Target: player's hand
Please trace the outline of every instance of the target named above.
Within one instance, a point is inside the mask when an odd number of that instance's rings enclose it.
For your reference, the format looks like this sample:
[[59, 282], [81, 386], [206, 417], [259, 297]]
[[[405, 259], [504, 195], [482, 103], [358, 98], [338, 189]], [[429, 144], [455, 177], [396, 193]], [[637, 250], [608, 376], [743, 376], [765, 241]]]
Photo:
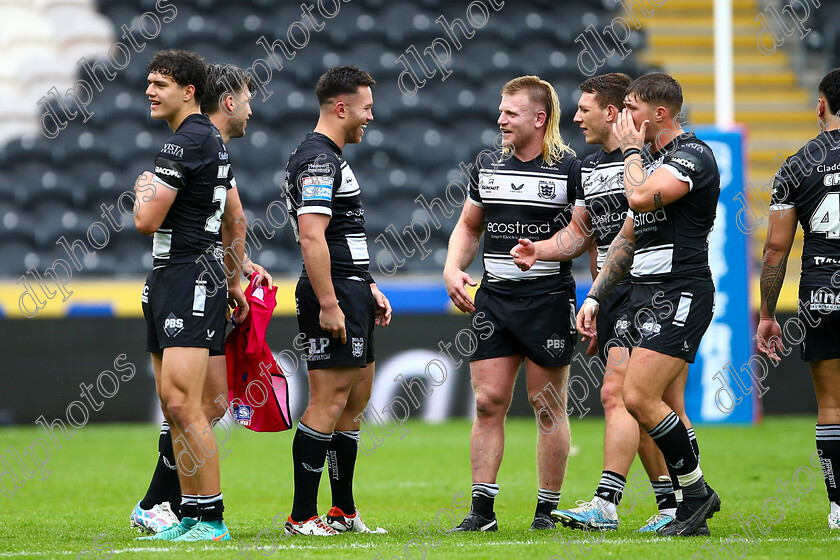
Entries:
[[578, 331], [582, 336], [583, 341], [596, 338], [597, 334], [596, 329], [596, 317], [599, 308], [599, 304], [593, 297], [587, 297], [581, 306], [576, 318], [576, 326]]
[[392, 308], [390, 303], [384, 294], [380, 291], [375, 283], [371, 283], [370, 286], [373, 297], [376, 304], [375, 323], [378, 326], [385, 327], [390, 324], [392, 313]]
[[646, 119], [641, 125], [640, 129], [636, 129], [632, 116], [629, 110], [625, 108], [619, 114], [613, 126], [613, 132], [619, 143], [619, 147], [623, 152], [630, 148], [636, 148], [640, 150], [644, 149], [645, 135], [649, 123]]
[[761, 317], [759, 323], [757, 333], [756, 342], [758, 351], [772, 361], [777, 364], [781, 361], [777, 351], [784, 353], [784, 348], [782, 340], [782, 334], [780, 326], [775, 318]]
[[586, 352], [586, 356], [596, 356], [598, 352], [597, 336], [589, 339], [589, 343]]
[[444, 278], [448, 294], [455, 306], [464, 313], [471, 313], [475, 311], [474, 302], [465, 289], [465, 285], [475, 286], [478, 284], [464, 271], [455, 269], [444, 270]]
[[337, 301], [327, 306], [321, 305], [319, 320], [320, 327], [324, 330], [330, 332], [333, 338], [340, 338], [342, 344], [346, 344], [347, 338], [345, 323], [345, 316]]
[[249, 305], [242, 289], [238, 284], [232, 286], [228, 285], [228, 302], [229, 308], [234, 308], [233, 316], [233, 320], [238, 324], [242, 323], [249, 313]]
[[263, 285], [268, 287], [269, 289], [273, 287], [273, 277], [267, 272], [265, 268], [249, 260], [243, 267], [243, 272], [250, 278], [253, 273], [257, 273], [256, 285]]
[[514, 262], [519, 269], [523, 271], [527, 271], [533, 266], [537, 259], [536, 256], [536, 246], [530, 239], [519, 239], [517, 245], [508, 253], [514, 258]]

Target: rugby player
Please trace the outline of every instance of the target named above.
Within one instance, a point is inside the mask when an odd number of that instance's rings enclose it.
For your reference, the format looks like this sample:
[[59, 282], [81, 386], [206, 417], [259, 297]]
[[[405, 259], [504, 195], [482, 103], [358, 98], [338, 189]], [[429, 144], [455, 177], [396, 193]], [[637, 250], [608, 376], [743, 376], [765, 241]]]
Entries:
[[[471, 171], [469, 196], [450, 238], [444, 273], [448, 294], [457, 308], [474, 316], [472, 324], [492, 324], [492, 332], [473, 330], [479, 343], [470, 357], [470, 372], [475, 397], [476, 415], [471, 434], [472, 510], [457, 527], [456, 531], [496, 531], [498, 527], [493, 504], [499, 489], [496, 479], [504, 451], [504, 424], [518, 370], [524, 360], [529, 400], [541, 426], [552, 426], [537, 435], [538, 494], [532, 529], [548, 529], [556, 527], [549, 513], [558, 506], [570, 445], [569, 424], [565, 412], [569, 366], [574, 340], [575, 287], [570, 263], [542, 262], [525, 272], [518, 269], [507, 255], [513, 241], [524, 236], [534, 240], [549, 239], [559, 228], [558, 213], [569, 219], [581, 163], [560, 136], [560, 103], [552, 85], [536, 76], [521, 76], [510, 81], [502, 88], [498, 124], [502, 133], [503, 148], [480, 155]], [[483, 280], [474, 302], [465, 288], [477, 284], [466, 271], [474, 259], [484, 233]], [[562, 402], [542, 398], [541, 391], [550, 384]]]
[[[155, 160], [154, 175], [143, 174], [135, 185], [135, 227], [144, 235], [154, 235], [153, 251], [154, 266], [143, 289], [143, 309], [147, 324], [147, 350], [151, 353], [157, 389], [165, 416], [171, 430], [181, 489], [180, 523], [145, 539], [191, 541], [231, 539], [223, 518], [224, 507], [220, 486], [217, 446], [201, 406], [210, 350], [222, 354], [228, 296], [239, 305], [237, 320], [247, 315], [248, 306], [239, 283], [240, 268], [236, 264], [233, 271], [223, 271], [221, 227], [228, 192], [235, 184], [225, 146], [218, 130], [200, 110], [200, 103], [206, 87], [207, 68], [202, 58], [194, 53], [170, 50], [157, 53], [148, 64], [148, 95], [152, 118], [166, 121], [174, 133], [162, 147]], [[214, 278], [226, 278], [225, 286], [214, 285]]]
[[[711, 321], [714, 307], [714, 287], [708, 262], [708, 236], [713, 225], [720, 188], [719, 172], [712, 150], [692, 133], [684, 131], [679, 120], [683, 99], [680, 84], [666, 73], [649, 73], [633, 81], [625, 95], [625, 108], [612, 126], [624, 159], [623, 183], [630, 211], [624, 225], [612, 242], [597, 277], [577, 316], [577, 329], [586, 337], [597, 336], [596, 316], [602, 303], [630, 270], [631, 289], [627, 306], [627, 337], [638, 342], [631, 351], [621, 395], [627, 409], [658, 446], [683, 493], [673, 521], [656, 529], [658, 534], [686, 536], [710, 534], [705, 520], [720, 510], [720, 497], [706, 483], [686, 424], [663, 399], [668, 388], [681, 376], [686, 364], [693, 362], [701, 339]], [[651, 142], [651, 154], [643, 160], [644, 142]]]
[[829, 529], [840, 529], [840, 491], [836, 466], [840, 467], [840, 346], [836, 343], [840, 332], [840, 129], [840, 69], [834, 69], [821, 80], [818, 88], [817, 115], [821, 132], [794, 155], [787, 159], [775, 177], [760, 279], [761, 301], [757, 346], [761, 353], [776, 362], [780, 361], [779, 353], [788, 354], [781, 337], [782, 331], [775, 317], [776, 305], [785, 276], [787, 262], [798, 222], [803, 226], [804, 238], [799, 295], [799, 330], [804, 332], [800, 348], [801, 359], [809, 364], [817, 400], [816, 447], [824, 476], [830, 508], [828, 523]]
[[[286, 168], [287, 205], [303, 258], [303, 269], [295, 293], [298, 322], [307, 356], [310, 396], [308, 406], [298, 425], [292, 447], [294, 470], [294, 503], [285, 526], [286, 533], [331, 536], [346, 531], [371, 532], [363, 522], [354, 502], [352, 485], [359, 438], [360, 418], [370, 398], [374, 373], [374, 325], [388, 326], [391, 316], [391, 306], [370, 275], [360, 185], [342, 153], [345, 145], [360, 142], [367, 124], [373, 120], [371, 87], [376, 83], [368, 73], [351, 66], [331, 68], [319, 78], [315, 89], [321, 112], [318, 123], [291, 155]], [[327, 454], [333, 505], [323, 520], [318, 515], [316, 494]]]
[[[626, 410], [621, 394], [631, 343], [621, 334], [629, 320], [623, 312], [630, 290], [630, 280], [626, 276], [602, 303], [597, 328], [598, 354], [604, 365], [604, 379], [600, 394], [605, 413], [604, 463], [600, 481], [590, 502], [578, 502], [579, 507], [566, 510], [556, 510], [552, 515], [566, 526], [584, 529], [616, 530], [618, 526], [617, 505], [621, 499], [627, 477], [637, 449], [650, 479], [659, 510], [638, 532], [651, 532], [674, 519], [677, 502], [663, 457], [646, 433], [639, 434], [639, 425]], [[632, 80], [626, 74], [610, 73], [589, 78], [580, 85], [581, 94], [574, 120], [580, 127], [588, 144], [598, 144], [602, 148], [583, 160], [574, 213], [570, 224], [548, 240], [533, 242], [524, 238], [510, 251], [519, 269], [528, 270], [538, 260], [546, 261], [569, 260], [583, 254], [593, 238], [597, 246], [597, 267], [592, 279], [597, 275], [610, 244], [625, 221], [628, 209], [623, 183], [623, 157], [612, 128], [624, 106], [624, 95]], [[690, 427], [684, 411], [684, 389], [687, 371], [687, 365], [664, 395], [664, 399]]]
[[[223, 142], [227, 144], [231, 138], [243, 137], [251, 112], [250, 102], [253, 85], [250, 75], [238, 67], [231, 65], [209, 64], [204, 97], [201, 101], [201, 109], [219, 131]], [[158, 533], [179, 523], [178, 514], [181, 498], [181, 493], [169, 424], [164, 420], [159, 437], [158, 460], [146, 494], [133, 509], [130, 518], [130, 526], [153, 533]], [[257, 282], [272, 285], [272, 277], [260, 266], [252, 262], [241, 244], [231, 244], [232, 239], [244, 239], [246, 235], [246, 224], [237, 186], [228, 189], [221, 229], [227, 269], [232, 269], [234, 263], [229, 259], [235, 259], [241, 264], [243, 273], [249, 277], [255, 271], [258, 275]], [[210, 424], [225, 415], [228, 396], [226, 361], [224, 355], [211, 351], [202, 399], [205, 416]]]

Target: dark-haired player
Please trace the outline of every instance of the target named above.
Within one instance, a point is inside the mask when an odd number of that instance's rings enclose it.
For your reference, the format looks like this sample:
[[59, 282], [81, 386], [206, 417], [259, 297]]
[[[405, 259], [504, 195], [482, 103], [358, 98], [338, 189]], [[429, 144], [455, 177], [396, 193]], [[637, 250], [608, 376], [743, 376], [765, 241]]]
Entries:
[[[720, 189], [718, 167], [710, 147], [682, 128], [678, 119], [683, 101], [680, 84], [665, 73], [647, 73], [628, 86], [624, 109], [613, 126], [624, 160], [623, 184], [631, 213], [610, 246], [600, 271], [577, 316], [578, 331], [589, 337], [598, 335], [595, 318], [600, 306], [629, 270], [632, 285], [627, 306], [627, 337], [638, 342], [631, 352], [622, 392], [625, 407], [656, 443], [683, 494], [673, 521], [657, 529], [658, 534], [686, 536], [710, 533], [705, 521], [721, 508], [719, 495], [706, 485], [686, 424], [663, 399], [666, 390], [680, 376], [686, 363], [693, 362], [702, 337], [713, 317], [714, 287], [708, 262], [708, 236], [713, 226]], [[649, 162], [644, 162], [640, 156], [646, 141], [652, 144]]]
[[[207, 68], [208, 72], [203, 98], [200, 102], [202, 112], [208, 115], [212, 123], [219, 131], [225, 145], [230, 139], [244, 136], [247, 123], [251, 115], [250, 101], [253, 85], [250, 77], [244, 70], [232, 65], [209, 64]], [[158, 533], [179, 523], [178, 513], [181, 500], [181, 491], [169, 424], [164, 420], [160, 432], [157, 464], [145, 496], [133, 509], [130, 518], [130, 525], [152, 533]], [[230, 259], [236, 259], [245, 274], [249, 275], [256, 271], [258, 275], [258, 282], [272, 283], [272, 278], [262, 267], [249, 260], [242, 244], [231, 241], [246, 238], [246, 222], [238, 192], [237, 186], [232, 186], [227, 193], [221, 228], [226, 268], [232, 271], [235, 264]], [[212, 423], [225, 414], [227, 399], [227, 375], [224, 354], [211, 351], [202, 399], [204, 412], [208, 422]]]
[[[517, 268], [507, 254], [513, 241], [525, 236], [534, 241], [549, 238], [561, 225], [558, 215], [569, 220], [581, 163], [560, 136], [560, 104], [552, 84], [535, 76], [521, 76], [506, 83], [501, 91], [498, 124], [502, 133], [503, 148], [481, 156], [471, 171], [469, 196], [451, 236], [443, 275], [449, 295], [458, 309], [493, 325], [491, 334], [476, 331], [477, 347], [470, 357], [470, 374], [475, 396], [476, 415], [470, 438], [470, 456], [472, 480], [472, 508], [455, 531], [495, 531], [499, 528], [493, 506], [499, 490], [497, 476], [504, 450], [505, 422], [518, 370], [524, 361], [529, 399], [538, 421], [537, 450], [538, 492], [532, 530], [555, 528], [550, 512], [557, 507], [564, 478], [570, 443], [569, 422], [565, 411], [569, 366], [574, 344], [575, 289], [570, 263], [541, 263], [525, 273]], [[477, 284], [466, 271], [476, 256], [482, 234], [484, 238], [482, 283], [473, 302], [465, 288]], [[547, 398], [547, 387], [556, 394]]]
[[[206, 88], [207, 68], [202, 58], [191, 52], [171, 50], [156, 53], [148, 65], [147, 93], [152, 118], [165, 120], [173, 132], [156, 157], [153, 174], [144, 173], [135, 185], [134, 225], [141, 233], [154, 236], [153, 251], [154, 265], [143, 289], [143, 309], [147, 324], [147, 349], [151, 354], [158, 394], [171, 431], [181, 489], [180, 523], [145, 539], [187, 541], [230, 540], [223, 518], [224, 505], [220, 489], [218, 449], [201, 404], [210, 351], [222, 353], [228, 295], [239, 305], [237, 320], [248, 314], [248, 307], [239, 284], [240, 266], [234, 262], [234, 270], [225, 271], [222, 262], [223, 245], [220, 232], [229, 190], [235, 185], [227, 152], [219, 131], [199, 108]], [[216, 279], [224, 279], [220, 286]]]
[[[601, 304], [597, 324], [598, 355], [605, 366], [600, 398], [605, 412], [604, 462], [600, 480], [591, 501], [578, 501], [579, 507], [554, 511], [552, 515], [566, 526], [585, 529], [616, 530], [619, 522], [617, 506], [621, 499], [629, 471], [637, 449], [650, 479], [659, 510], [639, 531], [652, 532], [673, 520], [677, 505], [674, 491], [663, 457], [646, 433], [640, 433], [639, 425], [626, 409], [621, 394], [632, 342], [622, 335], [628, 321], [625, 310], [631, 287], [630, 279], [625, 277]], [[520, 268], [527, 271], [537, 261], [569, 260], [583, 253], [592, 238], [597, 246], [598, 271], [612, 241], [623, 225], [629, 209], [623, 186], [623, 156], [612, 128], [624, 106], [624, 96], [632, 80], [626, 74], [610, 73], [589, 78], [580, 85], [581, 94], [574, 120], [580, 127], [588, 144], [599, 144], [601, 148], [583, 160], [572, 222], [548, 240], [533, 242], [523, 238], [511, 252]], [[684, 411], [684, 390], [687, 366], [664, 394], [664, 399], [689, 426]]]
[[[315, 91], [320, 107], [320, 116], [316, 127], [293, 152], [286, 167], [287, 204], [303, 259], [303, 269], [295, 293], [298, 321], [307, 358], [310, 394], [308, 406], [298, 425], [292, 445], [294, 468], [294, 503], [285, 527], [288, 533], [329, 536], [345, 531], [371, 532], [363, 522], [354, 502], [352, 485], [359, 437], [359, 420], [370, 398], [374, 372], [374, 325], [388, 326], [391, 316], [391, 305], [377, 287], [370, 273], [360, 186], [341, 152], [346, 145], [360, 142], [367, 124], [373, 120], [371, 88], [375, 83], [369, 74], [355, 67], [345, 66], [330, 69], [319, 78]], [[328, 466], [333, 505], [323, 520], [317, 514], [317, 494], [324, 463], [329, 455]]]
[[808, 362], [814, 385], [818, 408], [816, 430], [816, 446], [826, 485], [830, 509], [827, 522], [830, 529], [840, 529], [840, 488], [838, 484], [840, 464], [840, 346], [837, 342], [840, 332], [840, 69], [834, 69], [823, 78], [818, 87], [817, 115], [821, 132], [785, 162], [775, 177], [761, 273], [761, 305], [757, 345], [760, 352], [776, 362], [781, 361], [778, 352], [788, 355], [782, 341], [782, 332], [775, 317], [775, 311], [798, 221], [803, 226], [804, 238], [799, 296], [800, 330], [805, 330], [800, 349], [801, 360]]

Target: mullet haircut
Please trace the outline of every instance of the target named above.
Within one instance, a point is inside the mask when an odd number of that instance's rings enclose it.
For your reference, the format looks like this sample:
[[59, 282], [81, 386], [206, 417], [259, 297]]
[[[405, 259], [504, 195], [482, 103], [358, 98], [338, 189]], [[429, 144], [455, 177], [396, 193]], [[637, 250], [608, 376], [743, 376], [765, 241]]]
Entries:
[[673, 77], [665, 73], [649, 73], [641, 76], [631, 83], [627, 90], [626, 95], [634, 95], [640, 101], [656, 106], [664, 106], [675, 116], [681, 112], [683, 101], [682, 87]]
[[821, 81], [818, 90], [825, 98], [828, 106], [827, 110], [837, 117], [840, 112], [840, 68], [830, 71]]
[[220, 109], [225, 96], [230, 95], [235, 98], [237, 92], [246, 91], [254, 93], [255, 85], [250, 75], [244, 70], [232, 64], [208, 64], [207, 69], [207, 77], [204, 96], [201, 100], [201, 111], [208, 114], [213, 114]]
[[621, 73], [607, 73], [589, 78], [580, 84], [579, 89], [584, 93], [595, 94], [595, 98], [600, 108], [603, 109], [610, 105], [615, 106], [619, 111], [624, 109], [624, 101], [628, 88], [632, 82], [631, 78], [627, 74]]
[[181, 88], [192, 84], [195, 89], [195, 99], [201, 104], [205, 94], [207, 75], [207, 66], [202, 56], [193, 52], [181, 50], [169, 49], [171, 50], [159, 51], [152, 57], [146, 69], [148, 73], [156, 73], [171, 77]]
[[560, 133], [560, 119], [561, 109], [558, 96], [552, 85], [548, 82], [534, 75], [517, 77], [506, 83], [501, 91], [501, 95], [514, 95], [521, 92], [527, 93], [531, 101], [541, 106], [547, 115], [544, 138], [541, 153], [544, 161], [550, 165], [558, 163], [562, 158], [564, 153], [575, 154], [571, 147], [565, 144]]
[[375, 85], [375, 81], [368, 73], [353, 66], [332, 67], [320, 77], [317, 83], [315, 90], [319, 105], [325, 105], [340, 95], [356, 94], [359, 87]]

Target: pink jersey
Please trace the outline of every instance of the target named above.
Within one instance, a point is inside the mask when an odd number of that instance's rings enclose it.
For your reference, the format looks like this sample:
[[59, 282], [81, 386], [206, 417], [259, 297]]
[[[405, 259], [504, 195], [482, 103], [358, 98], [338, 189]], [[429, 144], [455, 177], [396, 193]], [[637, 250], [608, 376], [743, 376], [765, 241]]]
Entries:
[[292, 424], [289, 406], [287, 382], [268, 345], [265, 336], [276, 302], [277, 287], [255, 286], [255, 274], [244, 294], [251, 308], [248, 316], [228, 334], [225, 344], [230, 405], [235, 418], [241, 425], [258, 432], [274, 432], [290, 429]]

